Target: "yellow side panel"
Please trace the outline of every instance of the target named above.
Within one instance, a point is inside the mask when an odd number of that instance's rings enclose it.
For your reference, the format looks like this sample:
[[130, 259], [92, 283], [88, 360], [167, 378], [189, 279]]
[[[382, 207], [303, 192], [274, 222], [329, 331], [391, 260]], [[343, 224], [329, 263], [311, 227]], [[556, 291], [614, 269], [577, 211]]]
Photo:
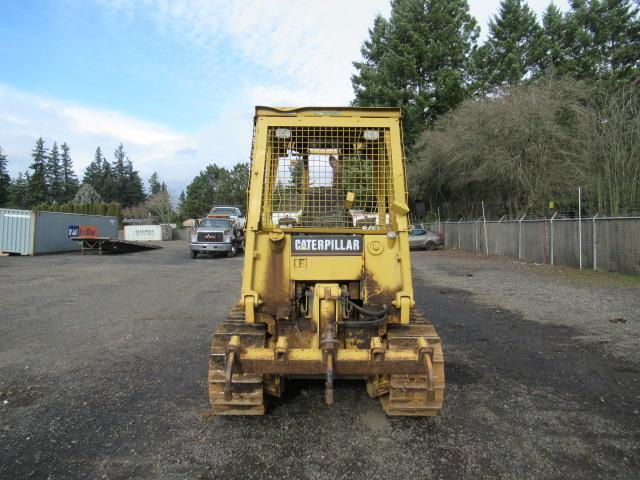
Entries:
[[364, 303], [389, 304], [394, 300], [396, 292], [403, 290], [403, 281], [401, 263], [398, 257], [398, 239], [390, 239], [385, 235], [365, 236], [365, 264], [364, 287]]
[[[281, 302], [286, 301], [291, 297], [289, 265], [289, 237], [285, 235], [280, 248], [275, 248], [275, 245], [269, 239], [268, 234], [259, 232], [256, 237], [256, 242], [255, 251], [258, 255], [253, 259], [254, 265], [252, 289], [258, 293], [265, 302]], [[245, 258], [245, 262], [252, 260], [249, 258]], [[251, 255], [251, 252], [246, 252], [246, 256]]]

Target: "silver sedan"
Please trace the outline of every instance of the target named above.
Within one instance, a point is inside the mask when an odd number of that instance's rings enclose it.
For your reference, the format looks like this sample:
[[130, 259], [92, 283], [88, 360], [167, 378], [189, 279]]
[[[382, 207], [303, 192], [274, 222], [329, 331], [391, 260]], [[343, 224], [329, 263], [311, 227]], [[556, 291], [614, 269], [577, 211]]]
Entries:
[[434, 232], [424, 228], [417, 227], [412, 229], [409, 233], [409, 246], [413, 249], [418, 249], [433, 250], [435, 247], [443, 245], [444, 241], [443, 236], [441, 233]]

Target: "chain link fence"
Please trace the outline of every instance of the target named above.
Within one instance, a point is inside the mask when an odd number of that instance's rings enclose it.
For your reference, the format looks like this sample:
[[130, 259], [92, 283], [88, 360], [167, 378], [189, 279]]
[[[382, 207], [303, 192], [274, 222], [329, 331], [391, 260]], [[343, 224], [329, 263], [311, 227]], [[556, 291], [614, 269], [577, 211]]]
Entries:
[[511, 220], [487, 220], [483, 219], [437, 222], [425, 226], [444, 235], [445, 246], [456, 249], [495, 255], [508, 256], [532, 262], [640, 275], [640, 216], [628, 216], [622, 217], [597, 215], [587, 218], [562, 218], [555, 215], [551, 218], [529, 218], [525, 216]]

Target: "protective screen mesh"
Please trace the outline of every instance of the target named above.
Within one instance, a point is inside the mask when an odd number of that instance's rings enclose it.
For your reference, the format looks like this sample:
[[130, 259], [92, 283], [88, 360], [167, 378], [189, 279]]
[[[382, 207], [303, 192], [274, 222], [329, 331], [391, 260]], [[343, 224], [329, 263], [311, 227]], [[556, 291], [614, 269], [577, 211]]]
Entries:
[[348, 127], [269, 127], [267, 138], [265, 181], [263, 197], [262, 227], [303, 228], [323, 228], [386, 230], [391, 221], [389, 208], [393, 201], [391, 170], [389, 154], [389, 130], [384, 128]]

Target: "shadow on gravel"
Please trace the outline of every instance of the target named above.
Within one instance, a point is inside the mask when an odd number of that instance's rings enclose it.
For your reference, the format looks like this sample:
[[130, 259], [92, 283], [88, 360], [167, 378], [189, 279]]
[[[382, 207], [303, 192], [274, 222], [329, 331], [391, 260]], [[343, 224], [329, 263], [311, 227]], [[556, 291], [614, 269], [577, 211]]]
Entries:
[[[522, 382], [531, 388], [551, 389], [560, 395], [569, 394], [583, 399], [583, 408], [591, 413], [626, 422], [640, 397], [640, 391], [637, 374], [638, 366], [628, 364], [607, 356], [596, 344], [587, 347], [576, 338], [581, 336], [580, 331], [571, 327], [541, 324], [524, 319], [520, 314], [480, 304], [473, 301], [468, 292], [448, 288], [444, 295], [440, 289], [419, 284], [415, 285], [417, 305], [436, 326], [444, 346], [447, 383], [462, 384], [475, 383], [479, 381], [492, 383], [492, 375], [518, 382]], [[464, 352], [465, 362], [460, 362], [454, 352]], [[630, 417], [637, 422], [640, 416]]]
[[480, 372], [465, 364], [461, 363], [455, 363], [446, 361], [445, 366], [445, 377], [448, 385], [454, 384], [457, 385], [469, 385], [478, 383], [481, 379], [482, 376]]

